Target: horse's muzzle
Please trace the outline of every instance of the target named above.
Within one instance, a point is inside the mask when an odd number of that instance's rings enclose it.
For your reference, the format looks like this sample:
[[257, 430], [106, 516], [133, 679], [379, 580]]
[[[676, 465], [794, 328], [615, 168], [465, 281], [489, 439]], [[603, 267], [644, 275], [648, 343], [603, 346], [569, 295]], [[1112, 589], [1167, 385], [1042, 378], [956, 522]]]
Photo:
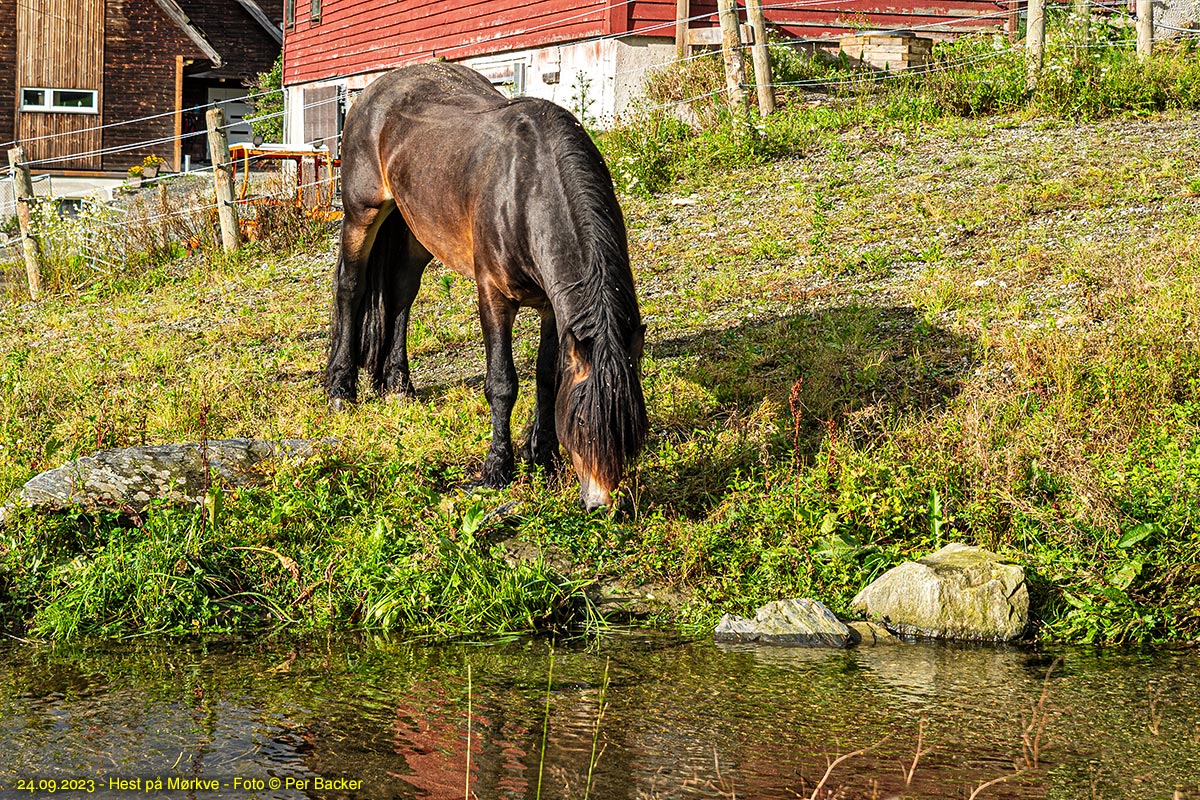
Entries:
[[580, 479], [580, 504], [582, 508], [589, 512], [610, 506], [612, 502], [611, 490], [607, 489], [587, 471], [576, 468]]

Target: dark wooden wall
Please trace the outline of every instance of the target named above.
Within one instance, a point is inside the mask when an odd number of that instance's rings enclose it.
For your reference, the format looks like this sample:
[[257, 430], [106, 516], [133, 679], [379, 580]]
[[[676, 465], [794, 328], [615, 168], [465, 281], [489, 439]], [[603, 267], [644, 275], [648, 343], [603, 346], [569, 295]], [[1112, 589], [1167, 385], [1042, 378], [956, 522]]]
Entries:
[[[222, 67], [205, 71], [208, 76], [226, 79], [230, 84], [239, 85], [254, 81], [258, 74], [271, 70], [280, 51], [280, 46], [241, 5], [233, 0], [179, 0], [179, 5], [207, 39], [227, 61]], [[273, 0], [272, 3], [259, 2], [259, 6], [270, 16], [279, 16], [268, 7], [277, 4], [282, 11], [281, 4]]]
[[[16, 79], [16, 16], [17, 4], [13, 2], [0, 2], [0, 144], [10, 143], [15, 140]], [[7, 158], [0, 153], [0, 165], [7, 166]]]
[[[198, 60], [204, 57], [196, 46], [165, 14], [154, 0], [107, 0], [104, 83], [104, 118], [109, 121], [133, 120], [156, 115], [166, 115], [130, 124], [106, 128], [102, 142], [106, 149], [175, 136], [176, 120], [172, 112], [176, 112], [177, 56]], [[172, 163], [175, 143], [165, 142], [157, 145], [106, 155], [103, 164], [104, 170], [124, 170], [152, 152]]]
[[[74, 89], [101, 90], [104, 52], [104, 0], [23, 0], [17, 6], [17, 86]], [[88, 154], [66, 161], [58, 161], [45, 165], [52, 169], [100, 169], [100, 114], [28, 112], [18, 112], [17, 137], [25, 146], [27, 159], [36, 161], [62, 154]], [[103, 93], [97, 99], [97, 108], [103, 108]]]

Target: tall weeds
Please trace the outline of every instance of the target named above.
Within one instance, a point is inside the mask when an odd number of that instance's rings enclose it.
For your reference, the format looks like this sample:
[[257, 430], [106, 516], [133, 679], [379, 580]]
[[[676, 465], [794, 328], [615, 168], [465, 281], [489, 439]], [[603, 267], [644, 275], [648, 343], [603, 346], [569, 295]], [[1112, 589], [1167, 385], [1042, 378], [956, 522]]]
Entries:
[[[889, 74], [854, 67], [849, 61], [820, 52], [809, 57], [776, 41], [770, 51], [781, 110], [769, 117], [756, 120], [754, 136], [741, 135], [725, 104], [723, 68], [717, 53], [664, 68], [649, 78], [644, 108], [629, 115], [599, 138], [619, 187], [629, 193], [653, 194], [706, 168], [746, 166], [764, 159], [802, 155], [821, 143], [825, 135], [860, 123], [898, 124], [924, 122], [943, 116], [973, 117], [1021, 112], [1073, 120], [1093, 120], [1123, 113], [1141, 114], [1174, 109], [1200, 109], [1200, 62], [1194, 40], [1159, 45], [1153, 59], [1144, 63], [1136, 57], [1133, 27], [1104, 22], [1094, 23], [1087, 47], [1077, 46], [1062, 19], [1051, 26], [1041, 78], [1035, 91], [1027, 91], [1024, 49], [990, 36], [969, 35], [935, 46], [933, 63], [926, 70]], [[814, 108], [812, 97], [824, 98]]]

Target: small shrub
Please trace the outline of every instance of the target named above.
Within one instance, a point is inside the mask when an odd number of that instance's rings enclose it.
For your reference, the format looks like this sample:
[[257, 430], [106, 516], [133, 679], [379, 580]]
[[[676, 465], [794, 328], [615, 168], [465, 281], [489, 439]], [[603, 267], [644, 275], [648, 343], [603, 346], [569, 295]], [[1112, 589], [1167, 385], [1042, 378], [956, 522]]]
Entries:
[[284, 99], [282, 88], [282, 67], [283, 57], [281, 53], [270, 70], [259, 74], [254, 82], [249, 88], [254, 96], [250, 100], [254, 113], [247, 118], [255, 135], [262, 136], [265, 142], [283, 142], [283, 121]]

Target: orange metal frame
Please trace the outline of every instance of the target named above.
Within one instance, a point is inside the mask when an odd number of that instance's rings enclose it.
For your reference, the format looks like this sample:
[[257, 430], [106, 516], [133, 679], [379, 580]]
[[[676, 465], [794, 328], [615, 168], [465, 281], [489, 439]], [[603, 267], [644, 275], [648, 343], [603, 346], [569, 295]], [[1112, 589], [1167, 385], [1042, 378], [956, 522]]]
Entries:
[[[237, 203], [265, 202], [265, 198], [248, 197], [251, 162], [290, 161], [296, 164], [296, 184], [294, 202], [298, 207], [304, 207], [303, 165], [307, 160], [313, 164], [315, 181], [313, 188], [315, 202], [311, 210], [314, 214], [327, 215], [331, 214], [336, 181], [333, 169], [340, 166], [340, 160], [333, 158], [327, 150], [281, 148], [277, 146], [263, 147], [245, 143], [230, 144], [231, 164], [236, 181], [239, 159], [245, 176], [238, 193]], [[321, 180], [322, 169], [327, 169], [328, 180]], [[321, 191], [324, 184], [328, 187], [327, 193]]]

